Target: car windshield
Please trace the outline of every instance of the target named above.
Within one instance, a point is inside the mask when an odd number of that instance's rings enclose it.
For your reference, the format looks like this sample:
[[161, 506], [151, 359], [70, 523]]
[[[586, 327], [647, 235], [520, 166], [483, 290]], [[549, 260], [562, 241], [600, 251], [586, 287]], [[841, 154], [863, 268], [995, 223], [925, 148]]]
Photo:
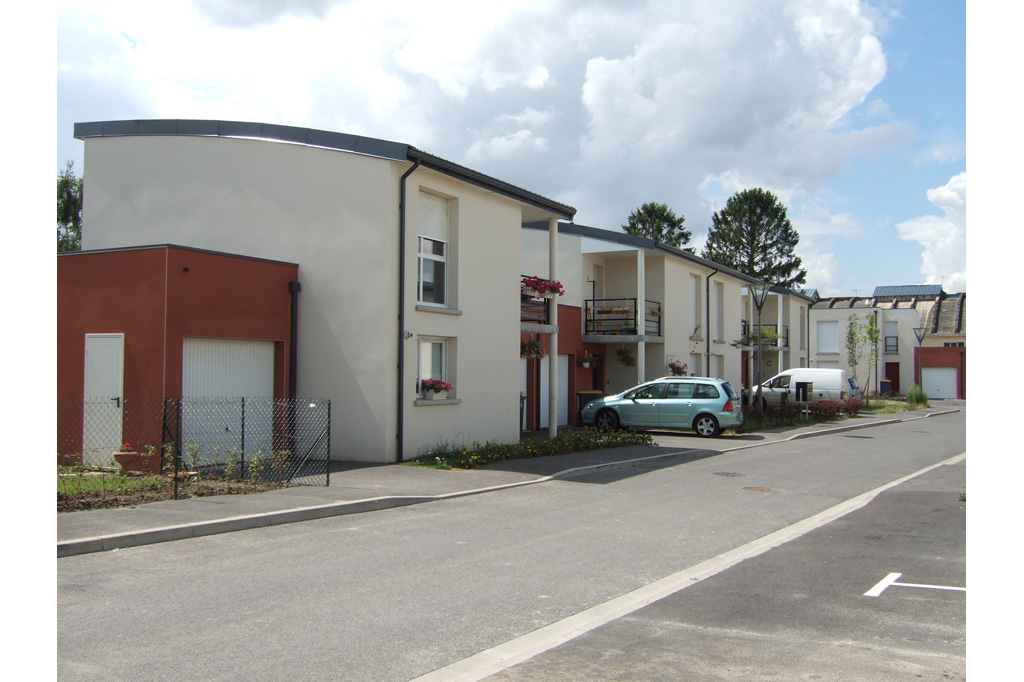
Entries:
[[851, 377], [851, 378], [848, 379], [850, 387], [854, 390], [858, 390], [860, 388], [859, 387], [855, 379]]

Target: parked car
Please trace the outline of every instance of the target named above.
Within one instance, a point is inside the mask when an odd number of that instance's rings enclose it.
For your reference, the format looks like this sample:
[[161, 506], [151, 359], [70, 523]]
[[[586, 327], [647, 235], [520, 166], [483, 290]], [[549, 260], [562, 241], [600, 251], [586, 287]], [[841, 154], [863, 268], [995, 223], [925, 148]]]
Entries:
[[791, 402], [799, 399], [797, 393], [798, 383], [810, 384], [806, 401], [811, 402], [826, 400], [843, 400], [850, 397], [859, 398], [861, 394], [856, 380], [843, 369], [827, 368], [794, 368], [784, 371], [762, 384], [761, 390], [762, 398], [762, 406], [779, 406], [784, 396]]
[[734, 388], [725, 380], [700, 377], [664, 377], [632, 388], [622, 393], [596, 399], [585, 405], [581, 413], [584, 424], [606, 429], [625, 427], [686, 429], [695, 431], [701, 437], [715, 437], [725, 428], [740, 427], [744, 421], [740, 399]]

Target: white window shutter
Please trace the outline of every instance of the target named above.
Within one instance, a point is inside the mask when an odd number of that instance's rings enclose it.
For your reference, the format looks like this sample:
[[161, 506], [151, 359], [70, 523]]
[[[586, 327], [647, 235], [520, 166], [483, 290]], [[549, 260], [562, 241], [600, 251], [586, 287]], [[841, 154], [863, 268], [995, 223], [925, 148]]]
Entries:
[[449, 223], [448, 200], [431, 194], [421, 192], [419, 196], [420, 202], [420, 215], [419, 236], [446, 243], [449, 243]]

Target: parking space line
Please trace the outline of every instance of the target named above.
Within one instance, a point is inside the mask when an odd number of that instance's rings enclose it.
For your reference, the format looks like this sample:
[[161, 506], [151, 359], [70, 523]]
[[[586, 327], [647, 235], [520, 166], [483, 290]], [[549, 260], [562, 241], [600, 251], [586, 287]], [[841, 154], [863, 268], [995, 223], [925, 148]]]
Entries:
[[888, 587], [893, 586], [954, 591], [959, 591], [966, 592], [966, 587], [956, 587], [896, 582], [903, 575], [900, 573], [890, 573], [870, 590], [863, 595], [869, 597], [879, 597]]

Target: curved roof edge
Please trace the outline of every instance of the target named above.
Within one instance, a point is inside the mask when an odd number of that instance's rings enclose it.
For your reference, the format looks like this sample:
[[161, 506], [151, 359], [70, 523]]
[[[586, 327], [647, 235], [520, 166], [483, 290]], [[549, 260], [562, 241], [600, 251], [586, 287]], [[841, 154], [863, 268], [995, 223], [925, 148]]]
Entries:
[[74, 124], [74, 138], [83, 139], [99, 137], [147, 136], [198, 136], [248, 138], [292, 143], [360, 154], [404, 162], [420, 161], [421, 165], [463, 181], [570, 219], [575, 215], [576, 209], [498, 179], [427, 153], [407, 144], [349, 134], [275, 124], [229, 121], [185, 119], [137, 119], [131, 120], [83, 122]]

